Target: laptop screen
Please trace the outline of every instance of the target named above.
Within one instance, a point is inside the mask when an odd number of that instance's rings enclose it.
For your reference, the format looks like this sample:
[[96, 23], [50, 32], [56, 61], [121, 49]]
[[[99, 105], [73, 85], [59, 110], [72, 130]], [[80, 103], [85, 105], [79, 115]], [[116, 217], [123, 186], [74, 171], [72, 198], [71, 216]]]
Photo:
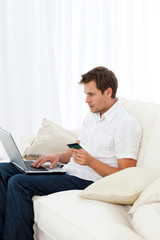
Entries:
[[26, 170], [26, 167], [23, 161], [22, 157], [16, 144], [11, 134], [5, 130], [1, 128], [0, 129], [0, 139], [9, 157], [11, 161], [20, 166], [21, 168]]

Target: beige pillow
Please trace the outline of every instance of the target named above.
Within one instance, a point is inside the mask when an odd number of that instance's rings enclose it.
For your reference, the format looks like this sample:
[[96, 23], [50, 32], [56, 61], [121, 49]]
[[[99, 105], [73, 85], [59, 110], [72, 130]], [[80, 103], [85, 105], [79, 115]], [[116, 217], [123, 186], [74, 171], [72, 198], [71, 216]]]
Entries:
[[77, 140], [77, 134], [73, 132], [63, 128], [49, 120], [45, 119], [44, 119], [42, 123], [42, 126], [39, 131], [37, 136], [30, 146], [27, 148], [23, 155], [24, 158], [29, 159], [35, 159], [41, 156], [53, 154], [55, 152], [61, 152], [65, 151], [69, 149], [66, 144], [74, 142]]
[[146, 204], [157, 203], [155, 202], [160, 202], [160, 178], [157, 179], [151, 183], [148, 187], [145, 188], [139, 197], [135, 202], [129, 212], [129, 213], [134, 214], [137, 209], [138, 208], [142, 205]]
[[104, 201], [112, 203], [121, 204], [133, 204], [138, 197], [146, 186], [147, 186], [153, 181], [157, 178], [160, 177], [160, 169], [148, 169], [137, 167], [130, 167], [132, 168], [127, 168], [116, 173], [115, 173], [103, 178], [92, 184], [80, 193], [79, 196], [80, 197], [91, 199]]

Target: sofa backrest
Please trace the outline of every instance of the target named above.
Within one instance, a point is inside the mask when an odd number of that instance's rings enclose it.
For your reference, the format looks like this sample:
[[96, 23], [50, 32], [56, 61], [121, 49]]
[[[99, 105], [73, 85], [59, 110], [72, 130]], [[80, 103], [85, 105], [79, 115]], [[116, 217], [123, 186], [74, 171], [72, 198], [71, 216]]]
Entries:
[[128, 100], [120, 97], [120, 101], [125, 110], [129, 112], [132, 115], [136, 117], [141, 125], [143, 132], [142, 139], [139, 151], [137, 162], [137, 166], [141, 167], [152, 168], [160, 168], [160, 105], [153, 104], [151, 103], [147, 103], [135, 100]]

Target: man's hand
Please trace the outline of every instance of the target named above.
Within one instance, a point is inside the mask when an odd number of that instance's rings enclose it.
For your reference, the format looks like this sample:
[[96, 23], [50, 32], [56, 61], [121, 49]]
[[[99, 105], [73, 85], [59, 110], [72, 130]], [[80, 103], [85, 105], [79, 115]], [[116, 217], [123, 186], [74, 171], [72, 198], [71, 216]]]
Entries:
[[82, 149], [73, 149], [72, 147], [71, 151], [72, 149], [72, 156], [74, 161], [80, 165], [84, 165], [89, 166], [91, 161], [92, 161], [93, 158], [86, 150]]
[[56, 166], [59, 161], [60, 157], [60, 154], [58, 153], [54, 153], [56, 154], [45, 156], [44, 156], [36, 160], [31, 166], [37, 168], [38, 168], [43, 164], [46, 162], [50, 162], [51, 164], [49, 168], [51, 169], [55, 166]]

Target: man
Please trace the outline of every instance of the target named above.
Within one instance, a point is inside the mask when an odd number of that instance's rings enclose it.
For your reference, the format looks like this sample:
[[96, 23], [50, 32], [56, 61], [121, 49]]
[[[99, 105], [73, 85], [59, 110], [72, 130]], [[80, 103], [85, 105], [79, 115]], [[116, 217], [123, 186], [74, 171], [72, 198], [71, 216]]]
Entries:
[[32, 198], [35, 195], [45, 195], [60, 191], [75, 189], [84, 189], [92, 183], [103, 177], [121, 170], [128, 167], [136, 166], [136, 160], [142, 133], [141, 128], [136, 119], [128, 114], [121, 106], [116, 96], [117, 87], [118, 85], [117, 80], [113, 72], [103, 67], [97, 67], [82, 76], [81, 84], [84, 84], [84, 91], [86, 95], [86, 102], [89, 105], [90, 111], [84, 121], [80, 135], [77, 141], [82, 147], [82, 149], [70, 149], [66, 152], [62, 153], [57, 153], [52, 155], [39, 158], [32, 166], [37, 168], [47, 161], [51, 163], [49, 168], [53, 168], [58, 162], [64, 163], [65, 175], [35, 175], [29, 176], [23, 174], [8, 163], [0, 163], [0, 219], [0, 239], [7, 240], [33, 240], [33, 222], [34, 216]]

